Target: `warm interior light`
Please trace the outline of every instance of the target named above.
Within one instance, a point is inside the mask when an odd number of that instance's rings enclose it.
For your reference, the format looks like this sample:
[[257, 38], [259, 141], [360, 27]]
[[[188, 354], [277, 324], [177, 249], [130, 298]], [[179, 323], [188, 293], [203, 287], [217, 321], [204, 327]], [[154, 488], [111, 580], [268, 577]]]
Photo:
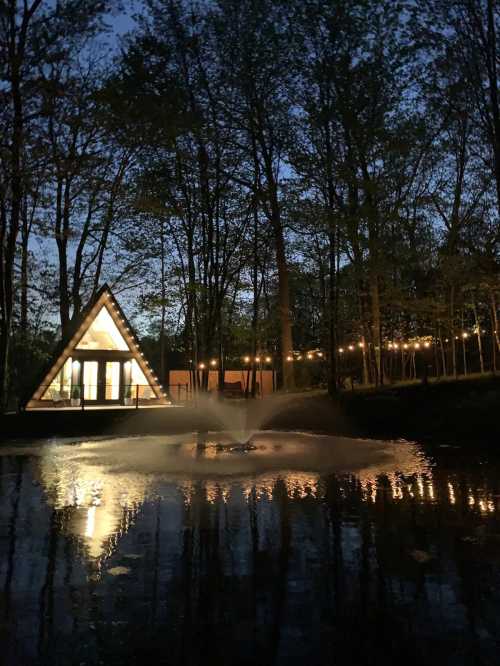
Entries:
[[128, 351], [129, 347], [117, 327], [107, 308], [103, 306], [77, 345], [75, 349], [101, 350], [124, 351]]
[[345, 350], [341, 347], [338, 349], [339, 353], [343, 353], [344, 351]]
[[266, 360], [266, 363], [271, 363], [272, 361], [271, 357], [267, 356], [265, 360]]
[[257, 356], [255, 359], [256, 364], [257, 363], [260, 363], [260, 359], [261, 361], [260, 357]]
[[293, 357], [289, 355], [289, 356], [286, 357], [286, 360], [289, 362], [293, 360]]
[[313, 360], [313, 355], [310, 353], [307, 354], [307, 359], [311, 360], [312, 358]]
[[245, 356], [244, 358], [244, 362], [247, 363], [251, 362], [250, 361], [250, 357], [249, 356]]
[[205, 370], [205, 365], [204, 363], [200, 363], [199, 365], [199, 369], [203, 370], [204, 368]]

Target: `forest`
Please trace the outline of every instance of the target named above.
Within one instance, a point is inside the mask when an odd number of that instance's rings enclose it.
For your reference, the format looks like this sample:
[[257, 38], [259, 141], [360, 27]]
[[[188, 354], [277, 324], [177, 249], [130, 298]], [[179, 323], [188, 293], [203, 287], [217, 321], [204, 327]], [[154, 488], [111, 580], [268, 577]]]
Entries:
[[113, 0], [0, 0], [0, 394], [3, 409], [25, 398], [60, 337], [64, 337], [103, 284], [107, 283], [123, 304], [163, 382], [170, 368], [203, 368], [193, 374], [203, 391], [211, 363], [224, 383], [224, 368], [256, 367], [265, 359], [277, 369], [283, 390], [323, 384], [333, 394], [349, 383], [378, 385], [430, 375], [445, 377], [496, 371], [500, 349], [498, 306], [500, 290], [500, 105], [498, 84], [500, 9], [495, 0], [180, 0], [139, 0], [131, 5]]

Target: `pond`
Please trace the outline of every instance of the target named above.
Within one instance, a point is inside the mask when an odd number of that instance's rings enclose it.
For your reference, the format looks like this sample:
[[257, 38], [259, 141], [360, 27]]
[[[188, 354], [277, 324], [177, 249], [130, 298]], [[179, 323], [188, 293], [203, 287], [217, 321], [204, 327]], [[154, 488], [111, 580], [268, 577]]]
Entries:
[[452, 447], [428, 451], [412, 442], [378, 442], [293, 433], [257, 432], [247, 446], [235, 445], [225, 433], [81, 441], [50, 440], [0, 448], [0, 638], [5, 665], [232, 664], [417, 664], [498, 665], [500, 626], [500, 461]]

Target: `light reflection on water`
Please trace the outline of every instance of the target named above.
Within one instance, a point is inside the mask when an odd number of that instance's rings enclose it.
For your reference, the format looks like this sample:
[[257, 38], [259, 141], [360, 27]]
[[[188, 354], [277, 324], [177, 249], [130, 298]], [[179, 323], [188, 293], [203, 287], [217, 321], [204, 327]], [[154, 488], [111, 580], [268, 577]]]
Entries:
[[486, 663], [497, 647], [500, 545], [498, 467], [450, 467], [425, 455], [419, 446], [405, 442], [373, 442], [286, 433], [256, 433], [251, 451], [233, 450], [225, 434], [208, 433], [205, 437], [150, 437], [2, 449], [0, 457], [0, 573], [7, 664], [126, 663], [176, 663], [289, 663], [292, 658], [306, 659], [309, 664], [378, 662], [377, 650], [389, 639], [379, 663], [404, 658], [405, 663], [474, 663]]

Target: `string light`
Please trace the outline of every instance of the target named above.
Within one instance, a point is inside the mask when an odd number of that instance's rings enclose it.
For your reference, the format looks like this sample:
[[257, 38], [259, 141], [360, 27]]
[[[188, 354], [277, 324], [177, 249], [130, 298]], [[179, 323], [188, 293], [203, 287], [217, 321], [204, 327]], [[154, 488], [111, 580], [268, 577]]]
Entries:
[[[418, 351], [424, 349], [428, 349], [434, 344], [440, 344], [440, 340], [433, 341], [428, 335], [427, 338], [410, 339], [406, 342], [401, 341], [397, 342], [389, 341], [384, 343], [379, 347], [374, 347], [371, 342], [366, 343], [362, 341], [355, 343], [351, 343], [337, 348], [337, 353], [342, 354], [349, 352], [355, 352], [357, 348], [364, 350], [366, 346], [369, 348], [379, 349], [384, 347], [389, 350], [394, 351], [413, 350]], [[325, 359], [325, 352], [318, 350], [313, 350], [305, 352], [294, 352], [285, 356], [287, 362], [307, 360], [311, 361], [315, 359]], [[243, 362], [248, 365], [252, 360], [256, 363], [272, 363], [273, 360], [271, 356], [260, 356], [252, 357], [248, 355], [243, 357]], [[467, 339], [471, 335], [465, 331], [458, 336], [454, 336], [456, 340], [463, 339]], [[210, 365], [216, 365], [217, 361], [211, 361]], [[443, 340], [447, 344], [450, 340], [447, 338]]]

